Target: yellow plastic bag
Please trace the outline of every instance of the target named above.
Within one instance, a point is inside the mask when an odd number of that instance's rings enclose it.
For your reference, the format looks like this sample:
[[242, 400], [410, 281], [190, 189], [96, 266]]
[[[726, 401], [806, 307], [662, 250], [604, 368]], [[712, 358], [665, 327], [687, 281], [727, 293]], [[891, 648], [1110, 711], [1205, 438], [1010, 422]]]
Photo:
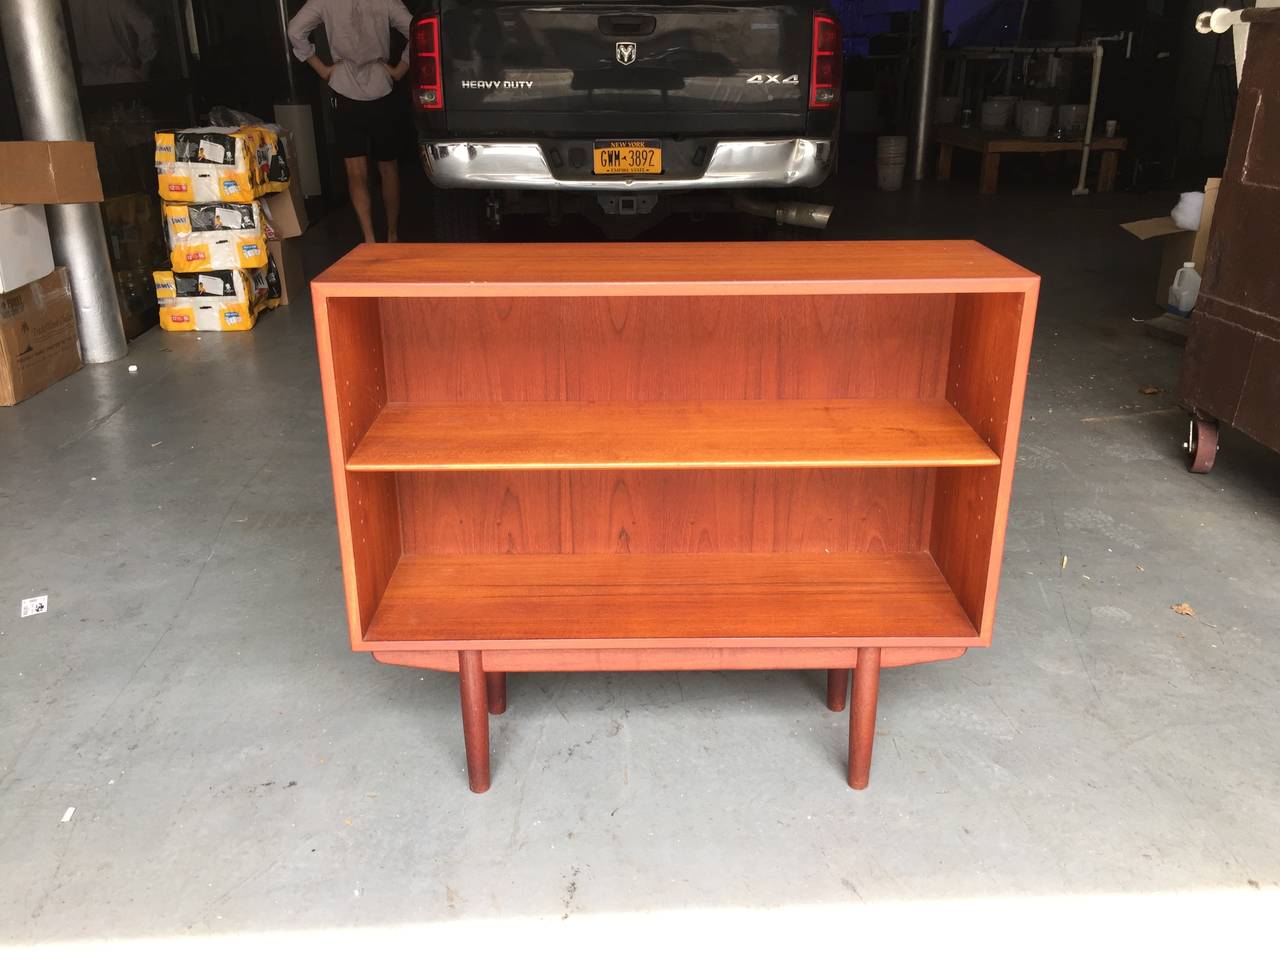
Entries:
[[267, 266], [268, 254], [262, 208], [258, 201], [246, 203], [165, 204], [164, 214], [170, 250], [171, 267], [177, 272], [209, 269], [246, 269], [261, 268]]
[[236, 128], [210, 127], [156, 132], [155, 137], [155, 158], [160, 196], [167, 201], [186, 203], [249, 202], [261, 196], [286, 189], [291, 176], [280, 127], [264, 124]]

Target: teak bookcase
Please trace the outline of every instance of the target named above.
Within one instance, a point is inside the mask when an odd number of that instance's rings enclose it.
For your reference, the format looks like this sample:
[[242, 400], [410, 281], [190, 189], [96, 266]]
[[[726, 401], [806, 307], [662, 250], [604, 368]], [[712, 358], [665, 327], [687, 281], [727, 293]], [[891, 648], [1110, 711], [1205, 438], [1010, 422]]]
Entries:
[[314, 305], [352, 647], [384, 663], [459, 672], [469, 785], [478, 792], [489, 785], [488, 714], [504, 712], [508, 671], [826, 668], [829, 707], [843, 710], [853, 667], [849, 784], [859, 789], [868, 783], [880, 668], [948, 659], [989, 644], [1039, 279], [975, 242], [946, 242], [361, 246], [315, 280]]

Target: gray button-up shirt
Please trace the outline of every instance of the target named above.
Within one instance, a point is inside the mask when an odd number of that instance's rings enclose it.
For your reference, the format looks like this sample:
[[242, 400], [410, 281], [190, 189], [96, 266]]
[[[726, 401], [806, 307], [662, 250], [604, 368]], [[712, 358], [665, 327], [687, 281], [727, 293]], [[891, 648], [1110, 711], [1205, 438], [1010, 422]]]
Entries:
[[[351, 99], [366, 101], [378, 99], [391, 93], [393, 84], [386, 67], [390, 52], [390, 32], [392, 28], [409, 38], [411, 16], [401, 0], [308, 0], [289, 23], [288, 34], [295, 56], [304, 62], [316, 52], [309, 35], [323, 23], [335, 66], [328, 84], [333, 91]], [[403, 60], [408, 60], [409, 50], [406, 46]]]

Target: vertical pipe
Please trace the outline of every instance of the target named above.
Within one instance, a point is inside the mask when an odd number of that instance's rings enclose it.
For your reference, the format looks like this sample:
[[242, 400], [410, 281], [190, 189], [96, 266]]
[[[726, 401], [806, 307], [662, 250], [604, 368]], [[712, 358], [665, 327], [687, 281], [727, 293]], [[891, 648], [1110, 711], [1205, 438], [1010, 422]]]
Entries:
[[1013, 45], [1022, 45], [1029, 0], [1022, 0], [1018, 24], [1018, 30], [1016, 39]]
[[288, 6], [288, 0], [278, 0], [277, 4], [280, 23], [281, 36], [283, 45], [283, 65], [285, 70], [286, 82], [287, 103], [293, 104], [298, 102], [296, 77], [294, 72], [292, 46], [288, 34], [288, 25], [290, 18]]
[[[60, 0], [1, 0], [0, 25], [24, 137], [41, 141], [85, 140], [85, 131]], [[110, 362], [125, 356], [127, 349], [99, 205], [90, 203], [48, 205], [47, 212], [55, 261], [69, 270], [83, 359], [88, 363]]]
[[1097, 40], [1094, 45], [1092, 65], [1091, 89], [1077, 185], [1072, 192], [1073, 196], [1087, 195], [1086, 176], [1090, 154], [1102, 65], [1103, 51], [1101, 40]]
[[914, 133], [912, 163], [912, 180], [922, 181], [926, 175], [928, 149], [931, 140], [934, 104], [936, 95], [938, 56], [942, 23], [943, 0], [920, 0], [922, 29], [918, 50], [917, 81], [916, 85], [917, 99], [914, 121]]

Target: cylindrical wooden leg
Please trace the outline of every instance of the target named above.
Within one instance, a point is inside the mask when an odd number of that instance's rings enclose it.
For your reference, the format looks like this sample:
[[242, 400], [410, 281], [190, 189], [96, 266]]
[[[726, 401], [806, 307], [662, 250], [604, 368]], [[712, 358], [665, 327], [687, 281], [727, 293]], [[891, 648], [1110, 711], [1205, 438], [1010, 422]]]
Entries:
[[849, 785], [856, 790], [868, 787], [874, 741], [881, 654], [880, 648], [859, 648], [853, 676], [853, 693], [850, 723], [849, 758]]
[[938, 181], [945, 181], [950, 179], [952, 163], [953, 148], [951, 144], [943, 143], [940, 147], [936, 173]]
[[842, 712], [846, 706], [849, 676], [850, 671], [846, 668], [828, 670], [827, 685], [827, 708], [834, 712]]
[[487, 791], [490, 785], [489, 750], [489, 728], [486, 683], [480, 651], [459, 651], [459, 675], [463, 726], [469, 785], [472, 792], [481, 793]]
[[1117, 176], [1119, 152], [1114, 150], [1102, 151], [1096, 192], [1103, 193], [1114, 191]]
[[980, 174], [979, 193], [985, 195], [993, 194], [997, 191], [1000, 158], [1000, 154], [987, 152], [982, 155]]
[[486, 679], [488, 706], [488, 712], [493, 715], [500, 715], [504, 713], [507, 707], [507, 676], [505, 672], [487, 672]]

